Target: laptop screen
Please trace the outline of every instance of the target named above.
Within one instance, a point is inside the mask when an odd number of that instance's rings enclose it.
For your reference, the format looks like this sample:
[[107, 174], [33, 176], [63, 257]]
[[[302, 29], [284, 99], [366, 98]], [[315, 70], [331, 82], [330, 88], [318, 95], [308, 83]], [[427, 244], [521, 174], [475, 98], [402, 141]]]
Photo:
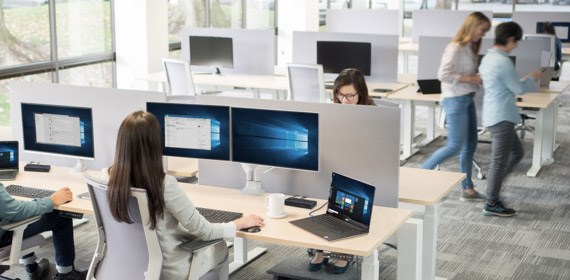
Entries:
[[18, 141], [0, 141], [0, 169], [17, 169], [19, 164], [18, 149]]
[[365, 225], [370, 225], [375, 189], [375, 187], [348, 177], [333, 172], [330, 192], [328, 202], [329, 204], [327, 212], [341, 216], [341, 218], [353, 220]]

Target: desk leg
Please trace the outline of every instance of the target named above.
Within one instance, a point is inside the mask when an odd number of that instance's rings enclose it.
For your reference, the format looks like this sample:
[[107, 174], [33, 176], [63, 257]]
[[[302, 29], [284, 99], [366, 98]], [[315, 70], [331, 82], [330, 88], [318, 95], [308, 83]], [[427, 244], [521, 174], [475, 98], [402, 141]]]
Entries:
[[397, 280], [417, 280], [422, 279], [422, 242], [423, 220], [419, 219], [410, 218], [399, 228], [397, 235], [398, 240], [397, 275]]
[[229, 274], [231, 274], [255, 259], [266, 252], [267, 248], [257, 247], [249, 251], [248, 252], [247, 245], [247, 240], [239, 237], [234, 237], [234, 241], [233, 245], [234, 249], [234, 260], [229, 265]]
[[403, 120], [402, 118], [403, 126], [403, 130], [402, 149], [402, 153], [400, 157], [401, 160], [405, 160], [412, 156], [418, 150], [413, 147], [413, 141], [415, 129], [415, 104], [410, 100], [403, 100], [402, 102]]
[[544, 134], [543, 139], [544, 147], [542, 151], [542, 165], [548, 165], [554, 163], [553, 153], [555, 149], [556, 141], [557, 119], [557, 112], [556, 99], [545, 109], [544, 114], [543, 126], [544, 126], [543, 130], [542, 130]]
[[536, 115], [535, 128], [533, 146], [533, 151], [532, 164], [531, 168], [527, 172], [527, 176], [536, 177], [542, 166], [542, 157], [544, 144], [545, 114], [544, 109], [540, 109]]
[[427, 106], [428, 112], [426, 123], [426, 139], [423, 140], [420, 144], [421, 146], [425, 146], [429, 144], [434, 140], [440, 136], [441, 135], [436, 135], [435, 130], [436, 125], [435, 110], [437, 106], [436, 104], [430, 104], [428, 105]]
[[370, 255], [363, 258], [363, 260], [361, 270], [361, 278], [362, 280], [369, 279], [378, 279], [379, 277], [379, 270], [378, 251], [376, 248]]
[[423, 234], [423, 260], [422, 267], [423, 271], [422, 275], [422, 279], [434, 279], [435, 275], [436, 254], [437, 246], [437, 226], [438, 224], [437, 209], [436, 205], [427, 205], [425, 208], [425, 213], [423, 219], [424, 223]]
[[260, 95], [260, 89], [256, 89], [258, 88], [254, 89], [253, 93], [253, 97], [257, 99], [261, 98]]

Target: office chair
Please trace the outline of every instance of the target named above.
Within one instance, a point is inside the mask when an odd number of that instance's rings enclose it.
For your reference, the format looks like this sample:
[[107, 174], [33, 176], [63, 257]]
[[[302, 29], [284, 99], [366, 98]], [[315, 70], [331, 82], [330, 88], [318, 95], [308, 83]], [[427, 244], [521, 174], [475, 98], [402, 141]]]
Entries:
[[168, 82], [168, 95], [196, 95], [195, 89], [190, 69], [190, 66], [188, 62], [180, 60], [164, 58], [162, 59]]
[[[90, 265], [87, 279], [146, 279], [150, 280], [159, 279], [163, 261], [162, 254], [156, 230], [152, 230], [147, 227], [149, 216], [147, 195], [145, 190], [135, 188], [131, 188], [131, 196], [129, 200], [129, 214], [133, 222], [132, 224], [117, 222], [111, 214], [108, 205], [106, 183], [85, 175], [92, 202], [98, 231], [98, 244]], [[190, 271], [189, 279], [212, 279], [217, 277], [217, 273], [211, 270], [217, 265], [214, 261], [211, 253], [208, 248], [224, 241], [220, 239], [211, 241], [195, 241], [186, 243], [181, 246], [193, 253]]]
[[325, 90], [324, 77], [322, 65], [292, 64], [288, 64], [287, 67], [288, 89], [288, 100], [315, 102], [326, 102], [327, 98]]
[[21, 257], [37, 250], [41, 244], [45, 242], [45, 238], [40, 234], [39, 234], [23, 239], [24, 229], [30, 224], [39, 220], [41, 216], [36, 216], [24, 220], [7, 224], [0, 226], [4, 231], [13, 231], [12, 244], [0, 248], [0, 260], [2, 265], [17, 265]]

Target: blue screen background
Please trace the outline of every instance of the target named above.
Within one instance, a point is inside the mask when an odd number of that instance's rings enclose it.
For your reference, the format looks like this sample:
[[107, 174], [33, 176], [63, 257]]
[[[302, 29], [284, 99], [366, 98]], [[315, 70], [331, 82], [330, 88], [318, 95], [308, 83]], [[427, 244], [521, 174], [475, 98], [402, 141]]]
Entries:
[[[162, 135], [163, 154], [169, 156], [185, 157], [206, 159], [223, 160], [230, 160], [229, 121], [229, 106], [219, 106], [188, 104], [158, 103], [147, 102], [147, 111], [155, 115], [160, 123]], [[211, 125], [211, 150], [190, 149], [165, 147], [165, 117], [169, 115], [184, 116], [194, 118], [205, 118], [210, 119]]]
[[18, 153], [18, 142], [16, 141], [2, 141], [4, 142], [0, 142], [0, 168], [14, 167], [18, 166], [18, 160], [19, 162]]
[[[94, 158], [93, 122], [92, 119], [92, 108], [73, 107], [53, 105], [27, 104], [22, 102], [21, 107], [23, 130], [24, 149], [28, 150], [66, 155], [89, 158]], [[64, 115], [72, 117], [77, 117], [80, 119], [81, 139], [81, 147], [39, 143], [36, 142], [36, 137], [35, 114], [51, 114]]]
[[232, 107], [232, 142], [233, 160], [238, 162], [316, 171], [319, 167], [319, 145], [318, 134], [319, 122], [317, 113], [295, 112], [239, 108]]
[[[364, 199], [364, 208], [362, 209], [362, 213], [353, 213], [356, 215], [350, 217], [365, 224], [370, 224], [374, 195], [375, 191], [375, 187], [367, 184], [342, 175], [333, 172], [332, 177], [331, 187], [346, 193], [354, 195]], [[335, 196], [333, 198], [329, 197], [329, 203], [334, 202], [329, 206], [334, 209], [340, 213], [346, 213], [346, 211], [339, 207], [335, 207], [334, 203], [337, 198], [337, 192], [330, 194]]]

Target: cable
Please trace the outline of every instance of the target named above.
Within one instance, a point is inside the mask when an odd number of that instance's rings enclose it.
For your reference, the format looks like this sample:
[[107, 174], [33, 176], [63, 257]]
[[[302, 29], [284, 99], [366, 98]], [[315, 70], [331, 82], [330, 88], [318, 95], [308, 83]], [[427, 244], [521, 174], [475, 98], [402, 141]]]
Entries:
[[327, 202], [325, 203], [316, 209], [315, 209], [308, 213], [310, 214], [307, 215], [312, 216], [313, 216], [312, 214], [317, 211], [321, 209], [329, 203]]

